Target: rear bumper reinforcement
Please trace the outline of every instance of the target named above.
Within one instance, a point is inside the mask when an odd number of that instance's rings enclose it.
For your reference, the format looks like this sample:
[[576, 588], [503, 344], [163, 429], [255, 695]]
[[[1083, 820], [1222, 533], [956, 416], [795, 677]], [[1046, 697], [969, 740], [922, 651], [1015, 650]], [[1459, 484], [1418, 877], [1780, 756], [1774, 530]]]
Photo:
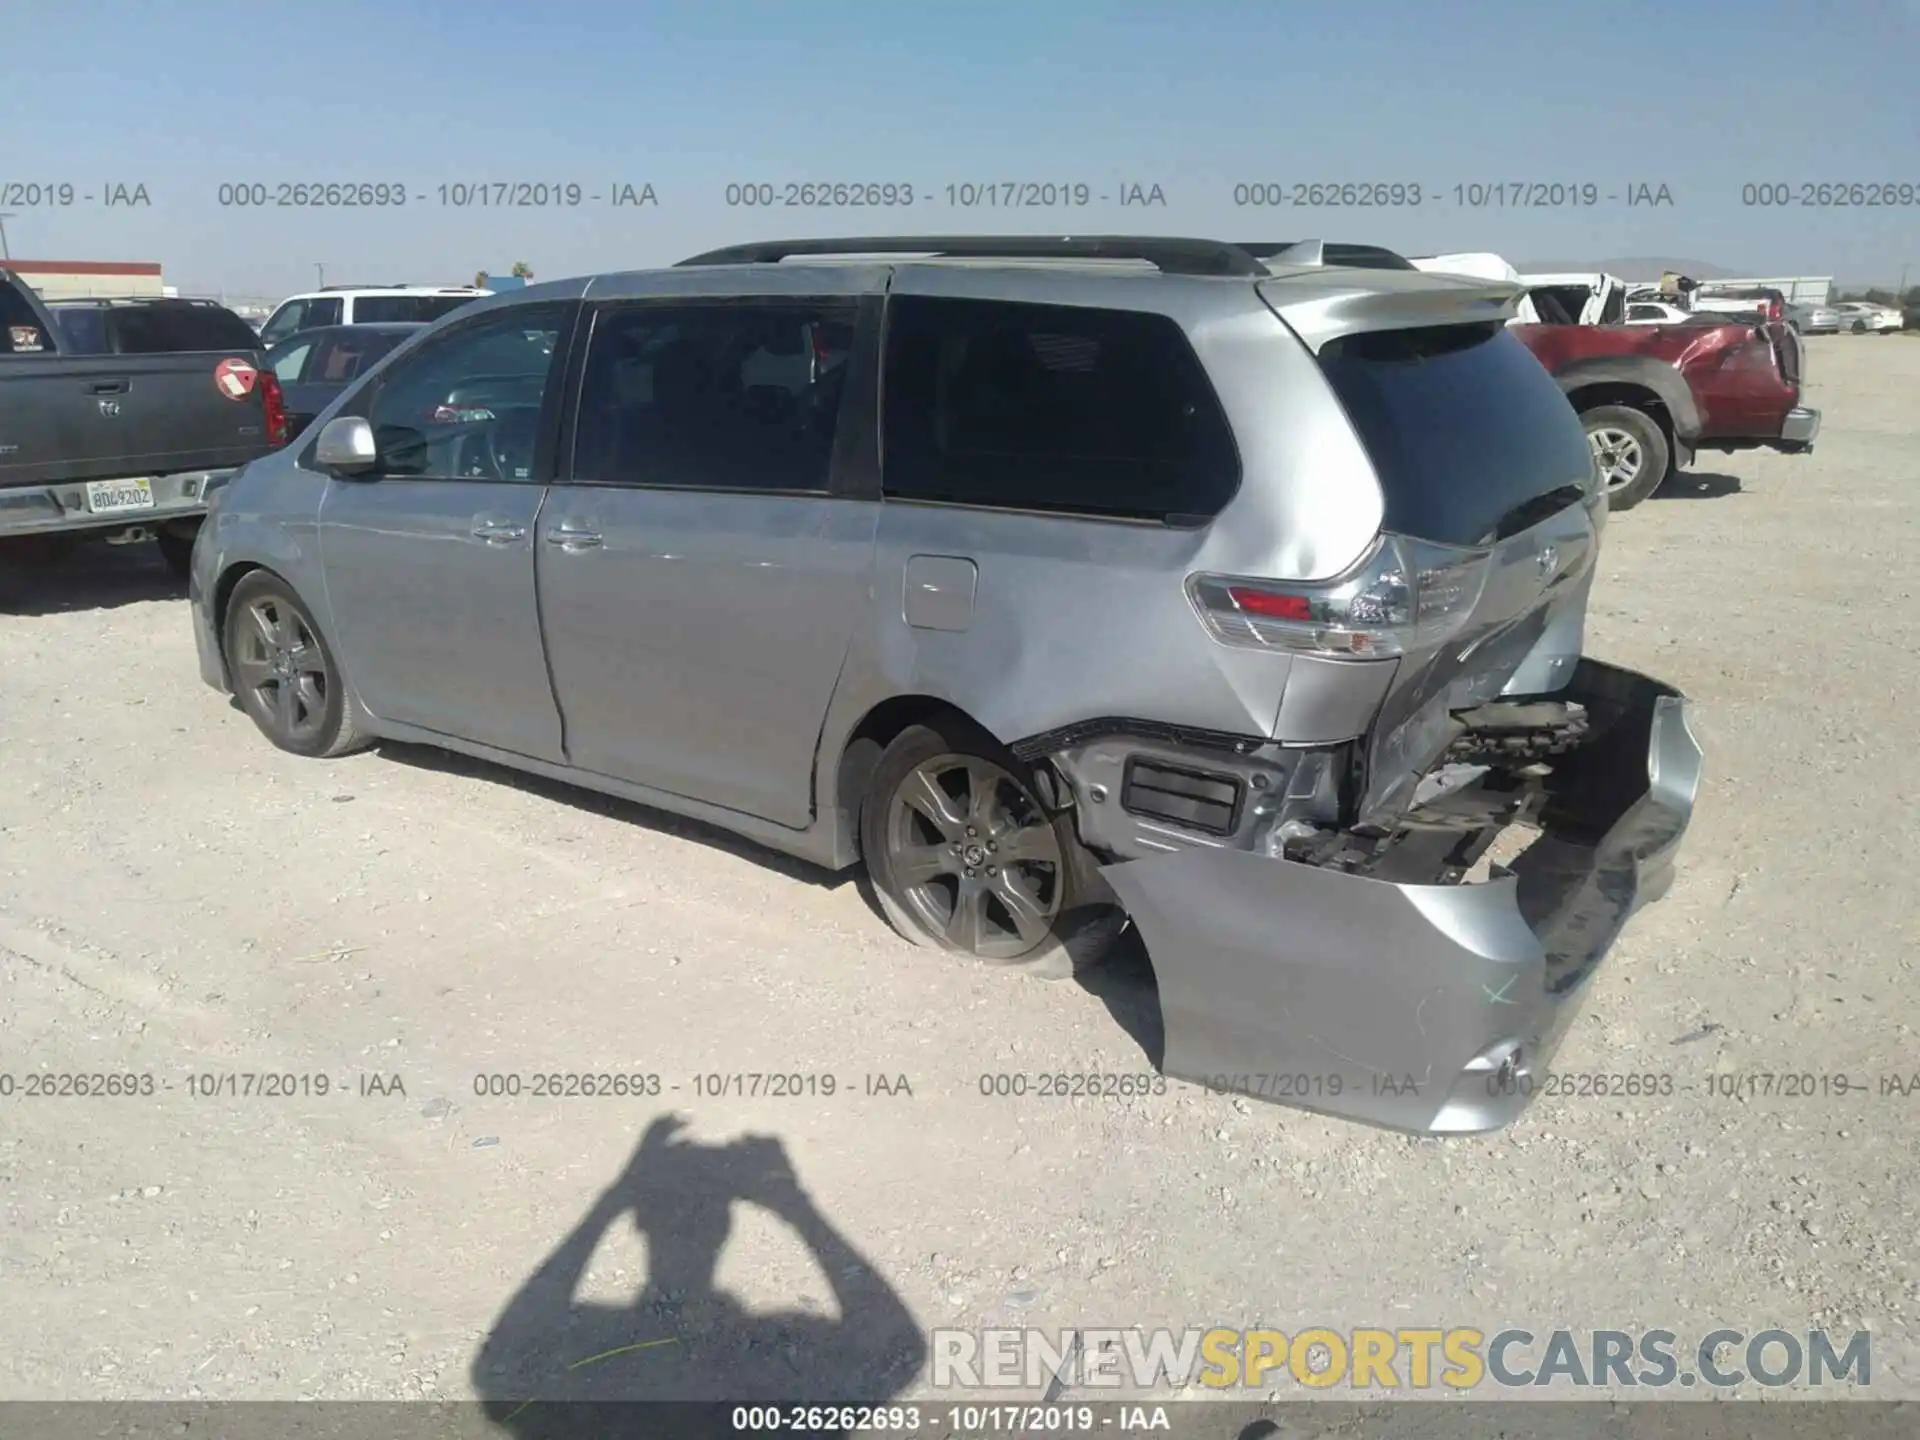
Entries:
[[1196, 849], [1113, 864], [1102, 871], [1140, 930], [1156, 972], [1164, 1025], [1166, 1074], [1237, 1093], [1422, 1134], [1471, 1133], [1499, 1129], [1520, 1115], [1585, 995], [1587, 982], [1635, 910], [1665, 894], [1693, 807], [1703, 759], [1680, 692], [1648, 677], [1583, 658], [1561, 698], [1584, 704], [1593, 724], [1585, 743], [1554, 762], [1536, 840], [1494, 879], [1469, 885], [1398, 883], [1234, 850]]

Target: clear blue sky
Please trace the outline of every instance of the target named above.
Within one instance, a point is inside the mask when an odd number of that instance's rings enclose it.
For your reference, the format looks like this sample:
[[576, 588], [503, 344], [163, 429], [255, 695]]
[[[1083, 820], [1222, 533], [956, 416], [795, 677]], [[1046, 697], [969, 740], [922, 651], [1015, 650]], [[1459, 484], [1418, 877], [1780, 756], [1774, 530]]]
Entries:
[[[1547, 1], [1033, 0], [964, 2], [587, 0], [186, 4], [184, 0], [17, 0], [0, 7], [0, 185], [14, 257], [158, 260], [183, 289], [271, 296], [327, 279], [460, 281], [524, 258], [541, 278], [662, 263], [731, 239], [925, 230], [1117, 231], [1374, 241], [1412, 252], [1493, 248], [1517, 260], [1677, 255], [1762, 272], [1920, 281], [1920, 204], [1881, 210], [1743, 207], [1743, 182], [1889, 182], [1920, 192], [1920, 0], [1850, 0], [1846, 4], [1616, 1], [1600, 8]], [[908, 183], [941, 202], [881, 212], [728, 209], [728, 182], [810, 180]], [[1098, 196], [1129, 182], [1162, 186], [1166, 208], [954, 209], [941, 193], [949, 182], [1084, 180]], [[1308, 211], [1236, 209], [1232, 189], [1237, 181], [1421, 183], [1429, 197], [1419, 208]], [[604, 196], [614, 183], [654, 186], [657, 208], [444, 208], [438, 186], [473, 180], [571, 182]], [[221, 209], [221, 182], [359, 181], [405, 185], [405, 208], [367, 211]], [[1454, 203], [1451, 186], [1518, 180], [1587, 184], [1623, 198], [1590, 208], [1470, 208]], [[65, 209], [24, 203], [18, 187], [53, 182], [97, 197]], [[150, 208], [103, 208], [98, 198], [112, 182], [146, 185]], [[1672, 206], [1628, 207], [1624, 196], [1637, 183], [1670, 186]]]

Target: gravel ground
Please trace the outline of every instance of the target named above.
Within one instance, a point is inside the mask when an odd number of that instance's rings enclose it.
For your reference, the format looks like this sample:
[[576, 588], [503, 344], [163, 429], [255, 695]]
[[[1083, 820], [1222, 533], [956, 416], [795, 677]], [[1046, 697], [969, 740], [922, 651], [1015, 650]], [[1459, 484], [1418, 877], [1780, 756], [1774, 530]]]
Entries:
[[[1530, 1329], [1872, 1329], [1875, 1397], [1920, 1397], [1917, 1093], [1883, 1096], [1879, 1076], [1919, 1072], [1911, 872], [1920, 852], [1920, 753], [1911, 716], [1920, 688], [1920, 343], [1839, 337], [1809, 346], [1825, 429], [1814, 457], [1716, 456], [1610, 528], [1589, 640], [1595, 654], [1672, 679], [1699, 701], [1710, 769], [1674, 891], [1632, 924], [1556, 1062], [1561, 1071], [1672, 1075], [1671, 1096], [1541, 1099], [1512, 1130], [1480, 1139], [1422, 1142], [1171, 1084], [1164, 1095], [1077, 1102], [983, 1096], [983, 1072], [1145, 1072], [1153, 993], [1137, 956], [1091, 989], [990, 976], [893, 939], [858, 887], [637, 808], [409, 747], [320, 764], [277, 753], [197, 677], [183, 599], [151, 556], [131, 551], [0, 574], [0, 1070], [17, 1078], [0, 1121], [0, 1398], [508, 1397], [561, 1375], [572, 1393], [792, 1393], [822, 1374], [871, 1396], [925, 1394], [923, 1332], [934, 1326], [1520, 1326]], [[550, 1098], [477, 1095], [476, 1076], [555, 1072], [661, 1076], [659, 1094]], [[154, 1095], [26, 1099], [31, 1071], [152, 1074]], [[1712, 1073], [1848, 1075], [1866, 1094], [1713, 1094]], [[700, 1095], [696, 1076], [744, 1071], [807, 1076], [789, 1098]], [[268, 1073], [296, 1094], [194, 1093], [189, 1078]]]

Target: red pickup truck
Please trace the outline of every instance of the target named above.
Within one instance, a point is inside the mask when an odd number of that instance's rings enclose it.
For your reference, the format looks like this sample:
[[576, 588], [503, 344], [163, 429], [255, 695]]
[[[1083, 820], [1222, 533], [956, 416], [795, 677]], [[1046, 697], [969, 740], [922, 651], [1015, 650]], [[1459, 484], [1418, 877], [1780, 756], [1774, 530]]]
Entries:
[[1716, 322], [1706, 316], [1674, 325], [1519, 324], [1511, 329], [1557, 379], [1584, 423], [1614, 511], [1627, 510], [1652, 493], [1695, 451], [1768, 448], [1787, 453], [1810, 452], [1819, 429], [1820, 413], [1801, 404], [1802, 353], [1799, 339], [1784, 322]]

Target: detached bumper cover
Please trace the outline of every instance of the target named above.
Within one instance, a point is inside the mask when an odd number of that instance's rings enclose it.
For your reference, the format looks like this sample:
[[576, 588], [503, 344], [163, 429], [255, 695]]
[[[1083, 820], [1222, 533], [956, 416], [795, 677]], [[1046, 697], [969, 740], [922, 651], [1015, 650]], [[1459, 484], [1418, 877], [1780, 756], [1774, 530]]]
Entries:
[[1646, 677], [1583, 658], [1562, 697], [1586, 704], [1593, 723], [1590, 741], [1556, 763], [1538, 838], [1501, 878], [1475, 885], [1404, 884], [1327, 870], [1243, 851], [1195, 850], [1114, 864], [1103, 871], [1140, 930], [1156, 972], [1165, 1031], [1164, 1072], [1214, 1088], [1423, 1134], [1496, 1130], [1518, 1116], [1584, 998], [1587, 983], [1635, 910], [1665, 894], [1694, 802], [1703, 759], [1679, 691]]

